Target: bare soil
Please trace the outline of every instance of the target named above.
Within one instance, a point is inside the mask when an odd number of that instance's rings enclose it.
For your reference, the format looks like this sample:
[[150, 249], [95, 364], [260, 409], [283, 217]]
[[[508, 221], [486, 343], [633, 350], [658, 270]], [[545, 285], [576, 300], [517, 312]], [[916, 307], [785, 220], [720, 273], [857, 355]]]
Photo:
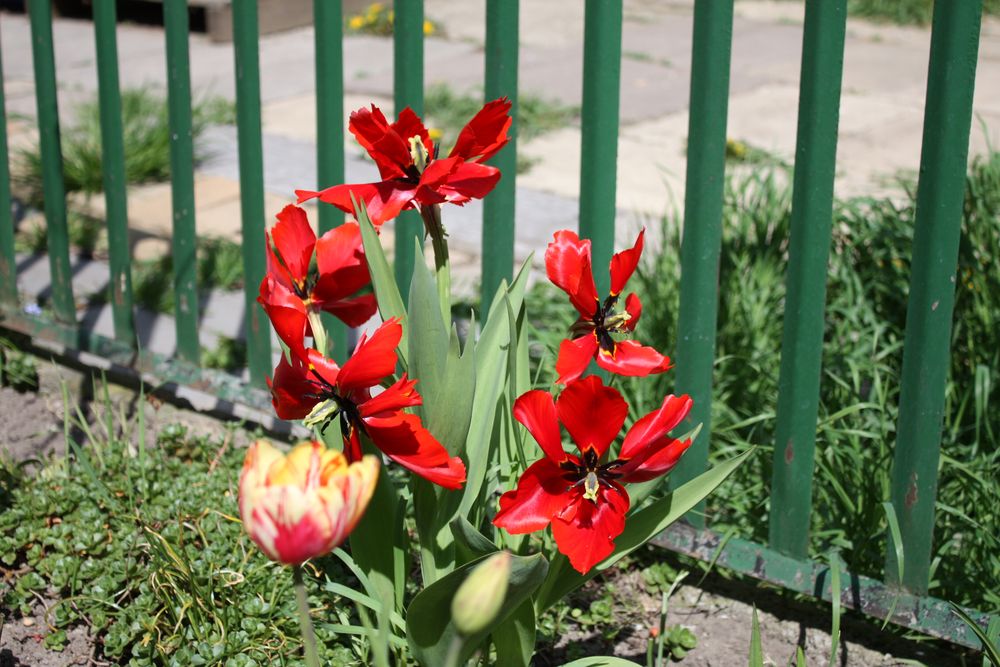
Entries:
[[[831, 647], [829, 607], [795, 599], [791, 595], [712, 573], [698, 586], [684, 585], [670, 598], [667, 625], [679, 624], [693, 631], [699, 643], [681, 662], [686, 667], [725, 667], [747, 665], [753, 607], [758, 609], [765, 657], [768, 665], [782, 666], [794, 663], [796, 647], [802, 645], [809, 665], [828, 665]], [[63, 385], [70, 396], [70, 411], [78, 410], [98, 429], [105, 390], [89, 376], [39, 359], [40, 392], [22, 393], [0, 387], [0, 455], [28, 465], [65, 451]], [[621, 629], [609, 640], [607, 627], [598, 632], [567, 620], [561, 628], [559, 641], [534, 660], [539, 667], [561, 665], [572, 659], [589, 655], [615, 655], [645, 665], [650, 629], [659, 626], [661, 593], [647, 589], [636, 567], [590, 583], [579, 603], [586, 605], [587, 594], [596, 600], [609, 582], [613, 586], [615, 602], [612, 625]], [[95, 643], [84, 624], [68, 631], [66, 647], [60, 652], [49, 651], [43, 643], [48, 631], [44, 610], [50, 601], [40, 600], [33, 616], [23, 618], [3, 608], [0, 632], [0, 667], [47, 667], [102, 664], [93, 661]], [[935, 643], [917, 643], [880, 631], [874, 623], [849, 613], [843, 620], [837, 666], [880, 667], [919, 664], [942, 666], [963, 664], [960, 652]], [[216, 419], [176, 407], [156, 399], [141, 401], [133, 391], [113, 386], [108, 389], [113, 405], [130, 416], [144, 409], [149, 442], [155, 442], [155, 434], [169, 423], [183, 423], [194, 433], [220, 434], [226, 427]], [[683, 568], [677, 556], [663, 551], [663, 558]], [[686, 581], [697, 583], [701, 572], [693, 571]], [[244, 432], [236, 444], [243, 445], [250, 437]], [[81, 442], [81, 433], [71, 429], [70, 435]]]

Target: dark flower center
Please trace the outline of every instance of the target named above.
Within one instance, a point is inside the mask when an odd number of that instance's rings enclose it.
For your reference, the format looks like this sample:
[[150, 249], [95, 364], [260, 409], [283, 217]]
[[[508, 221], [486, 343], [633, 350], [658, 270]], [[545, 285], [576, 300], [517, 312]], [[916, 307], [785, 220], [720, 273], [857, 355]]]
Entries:
[[615, 340], [612, 335], [626, 331], [626, 324], [631, 318], [630, 314], [626, 311], [619, 312], [615, 310], [619, 295], [609, 295], [603, 303], [596, 301], [594, 313], [590, 319], [581, 318], [571, 329], [571, 334], [575, 337], [593, 331], [597, 338], [601, 350], [612, 355], [615, 348]]
[[360, 415], [360, 411], [356, 402], [337, 393], [335, 386], [322, 377], [315, 369], [311, 367], [311, 371], [318, 381], [311, 381], [319, 390], [317, 394], [312, 394], [310, 398], [315, 398], [319, 401], [332, 401], [337, 408], [325, 414], [323, 424], [320, 428], [321, 433], [325, 431], [329, 424], [338, 414], [342, 415], [341, 425], [342, 435], [346, 438], [350, 438], [351, 429], [356, 428], [365, 433], [364, 423]]
[[580, 463], [575, 463], [570, 460], [562, 462], [559, 467], [565, 471], [563, 478], [572, 484], [567, 487], [567, 491], [582, 485], [584, 489], [583, 497], [595, 503], [597, 502], [597, 495], [600, 487], [612, 488], [611, 481], [622, 476], [614, 471], [624, 463], [620, 459], [600, 465], [598, 456], [594, 447], [589, 447], [584, 453]]

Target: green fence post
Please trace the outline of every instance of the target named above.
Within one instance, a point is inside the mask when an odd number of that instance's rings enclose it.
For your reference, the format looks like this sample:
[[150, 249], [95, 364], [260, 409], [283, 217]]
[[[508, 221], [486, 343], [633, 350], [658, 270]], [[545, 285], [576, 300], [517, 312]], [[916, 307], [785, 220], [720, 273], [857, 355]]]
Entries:
[[93, 7], [100, 109], [103, 185], [105, 193], [110, 275], [109, 298], [112, 308], [115, 339], [131, 347], [135, 347], [136, 340], [134, 327], [126, 189], [126, 180], [117, 49], [115, 0], [95, 0]]
[[501, 170], [501, 179], [492, 193], [484, 199], [482, 238], [481, 314], [489, 313], [492, 297], [503, 279], [512, 280], [514, 257], [517, 143], [519, 16], [519, 0], [487, 0], [486, 18], [485, 100], [490, 101], [505, 96], [510, 99], [513, 122], [510, 129], [510, 141], [489, 163]]
[[188, 10], [186, 0], [163, 0], [166, 47], [168, 98], [168, 111], [170, 130], [170, 154], [173, 232], [172, 241], [173, 282], [175, 301], [175, 316], [178, 358], [198, 366], [200, 357], [198, 333], [199, 299], [197, 290], [196, 261], [196, 242], [191, 95], [188, 42], [189, 38]]
[[581, 138], [581, 157], [579, 219], [580, 235], [592, 240], [592, 263], [599, 294], [607, 293], [609, 286], [608, 266], [614, 249], [616, 201], [617, 149], [619, 122], [622, 16], [622, 0], [587, 0], [585, 7], [585, 20]]
[[266, 256], [263, 165], [261, 126], [261, 107], [258, 42], [259, 32], [256, 0], [234, 0], [233, 5], [233, 26], [236, 82], [238, 142], [244, 278], [247, 353], [251, 382], [262, 387], [272, 370], [269, 320], [256, 299], [265, 271]]
[[[341, 0], [314, 0], [315, 64], [316, 70], [317, 132], [317, 162], [318, 190], [345, 182], [344, 108], [343, 97], [343, 17]], [[346, 326], [332, 315], [324, 313], [322, 319], [332, 346], [332, 357], [342, 364], [348, 358]], [[320, 235], [343, 223], [344, 217], [337, 207], [320, 203], [318, 207], [319, 214], [318, 228]]]
[[[681, 279], [675, 384], [677, 392], [690, 394], [695, 401], [686, 426], [703, 425], [703, 430], [670, 475], [670, 483], [674, 489], [704, 471], [707, 465], [711, 426], [712, 376], [714, 360], [718, 301], [718, 280], [725, 173], [725, 155], [733, 13], [733, 0], [697, 0], [694, 10], [691, 83], [683, 242], [681, 249]], [[704, 503], [690, 513], [686, 519], [700, 527], [704, 525]]]
[[3, 74], [2, 59], [0, 59], [0, 305], [17, 306], [18, 296], [16, 278], [17, 269], [14, 242], [14, 223], [12, 215], [6, 117], [5, 100], [3, 85]]
[[[410, 106], [418, 115], [423, 116], [424, 89], [424, 38], [423, 31], [424, 11], [423, 0], [398, 0], [394, 6], [394, 103], [396, 116], [403, 108]], [[417, 211], [411, 210], [402, 212], [395, 220], [394, 272], [404, 302], [408, 301], [409, 287], [413, 271], [414, 253], [414, 239], [424, 239], [424, 228], [422, 220]]]
[[[47, 226], [48, 252], [50, 264], [52, 300], [56, 319], [63, 324], [76, 325], [76, 313], [72, 288], [65, 190], [63, 175], [52, 32], [51, 0], [33, 0], [27, 3], [30, 15], [39, 137], [41, 156], [45, 215]], [[67, 344], [76, 342], [65, 340]]]
[[888, 582], [900, 583], [915, 593], [925, 593], [928, 587], [945, 387], [950, 364], [950, 339], [973, 100], [982, 7], [981, 0], [935, 3], [934, 9], [922, 147], [915, 217], [915, 229], [902, 370], [902, 380], [896, 446], [892, 468], [891, 500], [898, 514], [905, 559], [904, 576], [900, 579], [893, 549], [887, 549], [886, 572]]
[[780, 552], [802, 558], [807, 556], [817, 414], [818, 410], [824, 326], [825, 291], [830, 244], [840, 98], [848, 0], [809, 0], [806, 4], [800, 84], [797, 139], [783, 331], [769, 523], [769, 544]]

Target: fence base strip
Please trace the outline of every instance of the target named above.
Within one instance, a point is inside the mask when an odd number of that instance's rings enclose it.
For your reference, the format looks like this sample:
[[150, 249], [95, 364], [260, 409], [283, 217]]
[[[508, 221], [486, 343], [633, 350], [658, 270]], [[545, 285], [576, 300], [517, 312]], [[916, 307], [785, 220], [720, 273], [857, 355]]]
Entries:
[[[679, 553], [710, 562], [742, 574], [826, 601], [831, 601], [830, 567], [826, 565], [790, 557], [757, 543], [734, 537], [727, 539], [713, 530], [701, 530], [679, 522], [660, 534], [652, 543]], [[933, 597], [913, 595], [866, 576], [841, 571], [841, 605], [883, 620], [893, 610], [890, 622], [973, 649], [980, 649], [980, 643], [974, 634], [951, 610], [949, 603]], [[967, 609], [970, 615], [985, 631], [994, 617]]]
[[[274, 417], [269, 392], [250, 386], [240, 378], [225, 372], [197, 367], [182, 360], [147, 351], [136, 351], [120, 341], [58, 323], [50, 317], [28, 315], [11, 308], [0, 307], [0, 331], [7, 330], [30, 337], [32, 345], [64, 359], [77, 359], [81, 353], [92, 359], [86, 365], [96, 370], [113, 371], [121, 378], [120, 382], [137, 386], [140, 381], [148, 387], [171, 391], [188, 390], [205, 394], [205, 400], [195, 406], [197, 410], [230, 419], [249, 419], [276, 433], [290, 431], [291, 425]], [[308, 434], [305, 430], [295, 429], [300, 437]], [[245, 414], [249, 410], [260, 415], [252, 417]]]

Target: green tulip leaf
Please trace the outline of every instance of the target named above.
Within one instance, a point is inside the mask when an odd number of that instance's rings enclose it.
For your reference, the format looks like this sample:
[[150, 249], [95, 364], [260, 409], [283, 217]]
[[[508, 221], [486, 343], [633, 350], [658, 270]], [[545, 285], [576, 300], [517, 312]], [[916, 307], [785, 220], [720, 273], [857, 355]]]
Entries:
[[498, 402], [506, 384], [511, 331], [508, 312], [519, 313], [522, 308], [530, 261], [530, 257], [523, 265], [509, 287], [504, 283], [498, 289], [482, 331], [475, 347], [475, 354], [477, 395], [473, 407], [466, 444], [468, 475], [459, 515], [474, 516], [473, 511], [481, 515], [483, 504], [480, 497], [488, 468], [492, 437], [495, 430], [494, 423], [498, 409]]
[[495, 663], [496, 667], [528, 667], [534, 654], [536, 635], [535, 611], [532, 603], [529, 599], [523, 603], [507, 620], [500, 624], [493, 630], [492, 639], [497, 654]]
[[451, 521], [450, 525], [452, 533], [458, 546], [467, 556], [466, 560], [471, 560], [497, 551], [497, 547], [468, 521], [465, 516], [459, 516]]
[[401, 362], [405, 367], [407, 363], [406, 310], [391, 267], [388, 262], [377, 233], [369, 217], [364, 203], [356, 200], [352, 194], [355, 216], [358, 221], [361, 232], [363, 245], [373, 287], [382, 319], [387, 320], [396, 316], [404, 328], [404, 335], [397, 348]]

